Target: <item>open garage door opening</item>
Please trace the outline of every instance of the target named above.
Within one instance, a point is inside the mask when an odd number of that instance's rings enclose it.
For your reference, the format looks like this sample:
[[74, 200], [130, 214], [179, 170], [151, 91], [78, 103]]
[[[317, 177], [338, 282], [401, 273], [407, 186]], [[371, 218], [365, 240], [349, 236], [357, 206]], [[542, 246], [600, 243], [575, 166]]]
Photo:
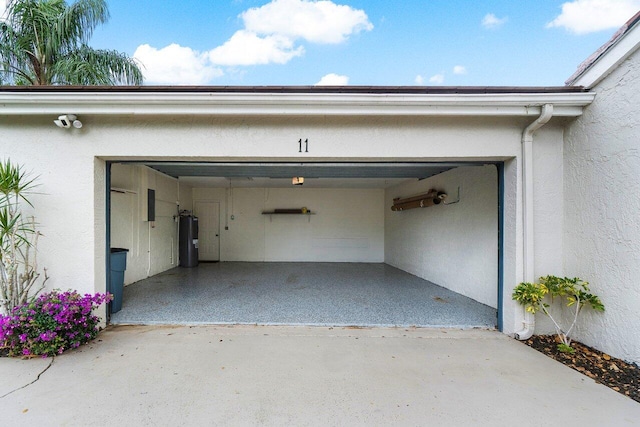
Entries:
[[[112, 312], [111, 323], [267, 324], [351, 326], [498, 327], [500, 276], [500, 165], [480, 163], [212, 163], [137, 161], [110, 163], [109, 231], [110, 247], [128, 249], [121, 309]], [[185, 263], [185, 252], [180, 250], [181, 222], [187, 217], [198, 218], [196, 262]]]

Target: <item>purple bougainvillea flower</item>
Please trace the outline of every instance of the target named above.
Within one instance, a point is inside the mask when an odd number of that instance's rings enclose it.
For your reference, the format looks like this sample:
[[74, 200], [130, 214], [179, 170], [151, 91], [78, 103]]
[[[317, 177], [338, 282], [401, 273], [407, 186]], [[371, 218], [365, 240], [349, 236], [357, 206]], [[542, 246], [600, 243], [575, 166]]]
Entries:
[[76, 348], [94, 338], [99, 330], [98, 326], [100, 321], [99, 317], [92, 315], [92, 310], [99, 307], [103, 303], [112, 300], [111, 294], [81, 295], [74, 291], [62, 292], [55, 290], [41, 295], [31, 303], [15, 308], [9, 316], [0, 316], [0, 346], [7, 348], [12, 355], [37, 355], [51, 356], [62, 353], [69, 348]]

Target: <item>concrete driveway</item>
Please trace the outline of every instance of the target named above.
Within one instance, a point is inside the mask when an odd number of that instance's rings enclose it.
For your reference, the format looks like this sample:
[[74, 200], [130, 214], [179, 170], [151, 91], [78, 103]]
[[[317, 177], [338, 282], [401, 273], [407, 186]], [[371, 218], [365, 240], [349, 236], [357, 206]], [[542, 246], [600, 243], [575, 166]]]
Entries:
[[311, 425], [407, 425], [411, 426], [514, 425], [615, 426], [640, 425], [640, 405], [498, 332], [479, 330], [389, 329], [362, 329], [311, 327], [237, 326], [222, 327], [206, 326], [123, 326], [107, 328], [94, 343], [52, 359], [0, 359], [0, 422], [3, 426], [176, 425], [194, 426]]

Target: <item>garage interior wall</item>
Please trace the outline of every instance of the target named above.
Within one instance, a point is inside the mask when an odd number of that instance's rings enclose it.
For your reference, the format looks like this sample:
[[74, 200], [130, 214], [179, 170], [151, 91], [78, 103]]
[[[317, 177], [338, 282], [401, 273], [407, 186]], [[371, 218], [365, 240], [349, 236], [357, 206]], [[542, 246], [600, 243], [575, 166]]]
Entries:
[[[178, 180], [159, 173], [147, 167], [113, 163], [111, 177], [111, 247], [125, 248], [129, 250], [127, 257], [127, 268], [125, 272], [125, 284], [129, 284], [178, 266], [178, 225], [174, 219], [178, 212], [178, 206], [191, 205], [191, 188], [183, 184], [179, 184]], [[147, 221], [147, 189], [155, 189], [155, 222]]]
[[[385, 199], [385, 262], [403, 270], [497, 309], [498, 257], [498, 184], [497, 169], [494, 164], [480, 167], [460, 167], [424, 180], [405, 183], [387, 189]], [[389, 210], [394, 198], [410, 196], [427, 192], [430, 188], [446, 192], [449, 196], [446, 202], [451, 204], [398, 212]], [[460, 191], [458, 203], [451, 203], [458, 200], [458, 187]]]
[[[378, 263], [384, 261], [384, 189], [308, 188], [302, 187], [285, 188], [193, 188], [194, 205], [199, 201], [220, 203], [220, 261], [238, 261], [267, 262], [271, 261], [312, 262], [369, 262]], [[307, 207], [313, 215], [262, 215], [264, 211]]]

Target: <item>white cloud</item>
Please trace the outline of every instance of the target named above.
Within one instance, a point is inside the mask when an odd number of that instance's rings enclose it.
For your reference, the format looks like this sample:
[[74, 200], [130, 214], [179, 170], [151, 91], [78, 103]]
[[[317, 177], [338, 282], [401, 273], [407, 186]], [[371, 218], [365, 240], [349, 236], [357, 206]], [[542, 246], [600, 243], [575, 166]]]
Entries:
[[344, 75], [339, 75], [334, 73], [330, 73], [322, 77], [319, 82], [314, 85], [319, 86], [344, 86], [348, 85], [349, 77]]
[[457, 75], [463, 75], [467, 73], [467, 71], [466, 67], [459, 65], [457, 65], [453, 67], [453, 73]]
[[335, 44], [344, 42], [350, 35], [372, 30], [373, 26], [364, 11], [356, 9], [346, 5], [339, 5], [327, 0], [316, 1], [304, 0], [274, 0], [258, 8], [251, 8], [240, 15], [244, 22], [246, 30], [262, 35], [271, 35], [275, 34], [288, 37], [293, 40], [303, 39], [313, 43], [328, 44]]
[[424, 79], [422, 75], [417, 75], [414, 80], [417, 85], [423, 85], [424, 83]]
[[429, 81], [430, 83], [439, 85], [443, 83], [445, 78], [444, 74], [437, 74], [431, 77], [430, 77]]
[[0, 0], [0, 20], [5, 17], [3, 15], [5, 14], [6, 10], [6, 1], [4, 0]]
[[296, 56], [301, 56], [304, 52], [304, 47], [300, 46], [295, 49], [293, 40], [281, 35], [272, 35], [264, 37], [260, 37], [251, 31], [241, 30], [235, 33], [230, 39], [221, 46], [215, 48], [209, 52], [208, 57], [214, 64], [231, 66], [236, 65], [251, 65], [275, 63], [280, 64], [286, 63]]
[[547, 28], [558, 27], [564, 28], [570, 32], [577, 34], [584, 34], [609, 29], [614, 29], [620, 27], [636, 13], [640, 10], [640, 0], [576, 0], [562, 4], [562, 13], [552, 21], [547, 24]]
[[508, 20], [508, 17], [500, 18], [498, 18], [495, 14], [491, 13], [487, 13], [489, 14], [485, 15], [482, 21], [482, 26], [489, 29], [495, 29], [500, 27], [505, 24]]
[[145, 44], [138, 47], [134, 55], [144, 66], [144, 74], [147, 82], [161, 84], [205, 84], [224, 74], [219, 66], [243, 66], [273, 64], [284, 64], [305, 53], [305, 47], [296, 43], [300, 39], [311, 43], [332, 44], [345, 42], [351, 35], [372, 30], [373, 26], [364, 11], [343, 5], [339, 5], [329, 0], [272, 0], [263, 6], [246, 10], [240, 15], [245, 27], [237, 31], [223, 44], [203, 53], [174, 44], [158, 49]]
[[208, 84], [213, 79], [223, 75], [223, 71], [210, 63], [206, 53], [200, 53], [189, 48], [174, 44], [169, 45], [161, 49], [157, 49], [147, 44], [138, 46], [133, 56], [137, 60], [143, 65], [142, 69], [146, 83], [159, 84], [194, 85]]

